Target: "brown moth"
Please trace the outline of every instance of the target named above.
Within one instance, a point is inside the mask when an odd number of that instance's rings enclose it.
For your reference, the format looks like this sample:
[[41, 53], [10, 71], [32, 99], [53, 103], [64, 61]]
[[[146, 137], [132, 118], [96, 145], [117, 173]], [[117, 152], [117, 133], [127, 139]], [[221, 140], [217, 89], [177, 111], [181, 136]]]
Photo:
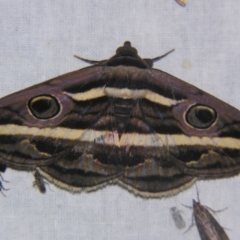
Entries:
[[95, 189], [109, 183], [118, 184], [139, 195], [151, 197], [167, 196], [175, 194], [189, 187], [198, 179], [213, 179], [233, 176], [238, 174], [240, 170], [240, 112], [222, 101], [185, 82], [162, 71], [152, 68], [153, 62], [161, 58], [149, 59], [143, 59], [139, 57], [135, 48], [127, 40], [122, 47], [118, 48], [115, 55], [108, 60], [98, 61], [83, 60], [96, 64], [52, 79], [0, 99], [0, 170], [4, 171], [8, 167], [18, 170], [33, 171], [38, 171], [41, 176], [61, 188], [74, 192]]
[[229, 240], [228, 236], [227, 235], [224, 230], [216, 220], [210, 213], [207, 209], [207, 208], [201, 205], [200, 202], [195, 202], [197, 201], [193, 200], [193, 213], [195, 221], [201, 240]]

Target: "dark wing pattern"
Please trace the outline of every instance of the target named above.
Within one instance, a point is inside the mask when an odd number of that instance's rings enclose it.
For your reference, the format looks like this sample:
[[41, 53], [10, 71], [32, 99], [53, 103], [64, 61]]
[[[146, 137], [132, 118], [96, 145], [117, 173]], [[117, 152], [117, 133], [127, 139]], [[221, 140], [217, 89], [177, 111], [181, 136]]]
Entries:
[[107, 183], [118, 183], [141, 195], [150, 196], [164, 196], [174, 194], [189, 186], [199, 178], [216, 178], [233, 176], [239, 173], [240, 141], [240, 134], [239, 129], [240, 115], [239, 111], [208, 94], [164, 72], [151, 68], [153, 62], [149, 59], [142, 59], [137, 55], [137, 51], [127, 42], [122, 47], [118, 49], [116, 55], [108, 60], [100, 61], [97, 65], [66, 74], [1, 99], [0, 104], [0, 163], [9, 167], [21, 170], [37, 170], [44, 177], [58, 186], [71, 191], [78, 191], [84, 188], [89, 190], [94, 189]]

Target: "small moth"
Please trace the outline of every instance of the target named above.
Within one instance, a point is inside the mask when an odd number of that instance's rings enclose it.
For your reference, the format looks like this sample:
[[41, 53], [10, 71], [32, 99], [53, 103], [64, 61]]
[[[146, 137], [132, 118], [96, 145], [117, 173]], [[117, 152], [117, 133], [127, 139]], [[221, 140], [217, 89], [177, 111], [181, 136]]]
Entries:
[[193, 200], [193, 213], [195, 221], [201, 240], [229, 240], [228, 236], [227, 235], [224, 230], [216, 220], [210, 213], [207, 209], [207, 208], [201, 205], [200, 202], [195, 202], [197, 201]]
[[178, 229], [182, 229], [186, 227], [185, 221], [184, 221], [182, 216], [180, 210], [179, 210], [175, 207], [173, 207], [170, 209], [173, 221], [174, 221], [175, 225]]
[[35, 182], [34, 180], [33, 186], [36, 186], [39, 190], [41, 193], [45, 193], [46, 191], [46, 189], [43, 177], [40, 175], [38, 171], [37, 170], [34, 174]]

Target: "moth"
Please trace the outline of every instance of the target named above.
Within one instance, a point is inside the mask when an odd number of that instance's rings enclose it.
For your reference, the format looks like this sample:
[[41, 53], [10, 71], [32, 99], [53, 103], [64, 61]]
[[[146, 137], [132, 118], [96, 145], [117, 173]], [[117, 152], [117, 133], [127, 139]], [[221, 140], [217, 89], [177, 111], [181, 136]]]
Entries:
[[186, 224], [184, 220], [183, 219], [182, 214], [181, 216], [181, 211], [176, 208], [177, 207], [173, 207], [169, 210], [171, 211], [172, 218], [176, 227], [179, 229], [182, 229], [186, 227]]
[[26, 171], [39, 172], [40, 176], [59, 187], [72, 192], [77, 192], [82, 190], [91, 191], [108, 184], [119, 184], [138, 195], [150, 197], [157, 197], [173, 195], [189, 187], [198, 179], [212, 179], [230, 177], [239, 174], [240, 168], [240, 112], [222, 101], [185, 82], [162, 71], [152, 68], [154, 62], [161, 58], [144, 59], [139, 56], [136, 49], [132, 47], [130, 42], [126, 41], [123, 46], [118, 48], [115, 55], [107, 60], [97, 61], [82, 59], [94, 65], [52, 79], [7, 96], [0, 99], [0, 169], [3, 173], [8, 168]]
[[[229, 240], [228, 236], [227, 235], [224, 230], [217, 221], [212, 215], [209, 210], [213, 212], [220, 212], [226, 209], [227, 208], [225, 208], [221, 210], [215, 211], [206, 206], [201, 205], [197, 185], [196, 187], [198, 202], [193, 199], [193, 207], [188, 206], [184, 205], [185, 207], [193, 209], [193, 215], [201, 240]], [[190, 227], [185, 231], [185, 233], [189, 231], [192, 227], [193, 227], [194, 223], [192, 220], [192, 223]]]
[[207, 208], [203, 206], [198, 202], [193, 199], [193, 213], [196, 225], [200, 236], [202, 240], [229, 240], [228, 236], [227, 235], [224, 230], [216, 220], [207, 209]]

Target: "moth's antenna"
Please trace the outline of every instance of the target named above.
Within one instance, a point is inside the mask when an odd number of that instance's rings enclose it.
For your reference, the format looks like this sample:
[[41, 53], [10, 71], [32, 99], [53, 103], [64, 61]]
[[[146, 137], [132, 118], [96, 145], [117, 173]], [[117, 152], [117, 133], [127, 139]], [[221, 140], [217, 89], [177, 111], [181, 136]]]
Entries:
[[165, 57], [174, 51], [176, 50], [174, 49], [171, 50], [163, 55], [152, 59], [153, 62], [155, 62]]
[[[192, 222], [188, 229], [182, 234], [184, 234], [188, 232], [194, 225], [194, 215], [192, 212]], [[197, 186], [197, 183], [196, 185], [196, 189], [198, 202], [200, 203], [199, 194]], [[188, 208], [193, 209], [193, 207], [187, 206], [183, 204], [182, 205]]]
[[[74, 57], [90, 64], [99, 64], [100, 62], [104, 62], [104, 60], [99, 61], [95, 60], [91, 60], [80, 57], [76, 55], [74, 55]], [[174, 49], [171, 50], [163, 55], [152, 59], [148, 59], [153, 63], [165, 57], [174, 51], [176, 50]], [[147, 61], [149, 60], [147, 59], [143, 59]]]
[[100, 62], [102, 61], [92, 60], [87, 59], [77, 56], [78, 55], [74, 55], [74, 57], [81, 60], [90, 64], [98, 64]]
[[199, 192], [197, 187], [197, 183], [196, 185], [196, 189], [198, 202], [200, 203]]

